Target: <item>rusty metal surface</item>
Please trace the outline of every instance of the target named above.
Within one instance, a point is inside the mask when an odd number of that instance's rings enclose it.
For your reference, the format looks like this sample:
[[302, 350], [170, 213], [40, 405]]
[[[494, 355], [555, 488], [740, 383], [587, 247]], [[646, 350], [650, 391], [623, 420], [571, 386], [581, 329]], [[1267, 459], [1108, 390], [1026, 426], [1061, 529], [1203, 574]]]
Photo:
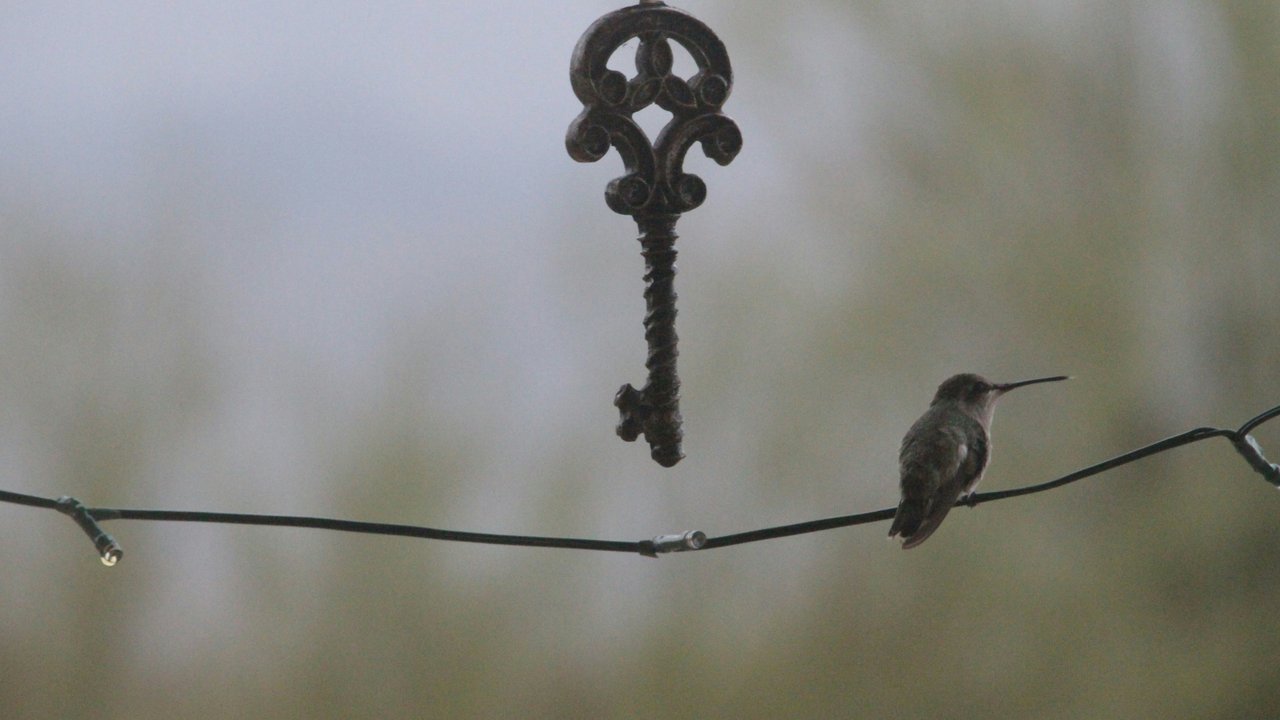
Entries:
[[[732, 72], [725, 46], [710, 29], [691, 15], [658, 2], [623, 8], [600, 18], [583, 34], [573, 53], [570, 70], [572, 88], [585, 107], [569, 127], [565, 144], [572, 159], [592, 163], [604, 157], [612, 146], [624, 160], [625, 174], [609, 182], [604, 196], [614, 212], [633, 216], [639, 228], [642, 252], [646, 265], [645, 316], [648, 380], [641, 390], [624, 384], [613, 401], [621, 413], [617, 434], [629, 442], [644, 434], [655, 462], [670, 468], [683, 457], [677, 357], [675, 270], [675, 225], [682, 213], [698, 207], [706, 197], [706, 187], [701, 178], [683, 171], [684, 157], [694, 143], [700, 143], [705, 155], [723, 166], [732, 161], [742, 146], [742, 135], [734, 122], [720, 111], [732, 88]], [[655, 103], [673, 116], [653, 142], [635, 121], [633, 114]], [[636, 75], [630, 78], [607, 67], [608, 59], [626, 42], [637, 38]], [[699, 70], [688, 80], [672, 74], [672, 40], [682, 46], [696, 62]]]

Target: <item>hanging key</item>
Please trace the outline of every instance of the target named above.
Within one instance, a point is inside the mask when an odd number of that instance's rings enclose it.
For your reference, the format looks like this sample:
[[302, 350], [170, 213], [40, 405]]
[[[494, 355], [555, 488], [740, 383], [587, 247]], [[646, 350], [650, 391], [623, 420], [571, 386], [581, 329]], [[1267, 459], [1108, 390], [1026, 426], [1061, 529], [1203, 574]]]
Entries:
[[[730, 163], [741, 149], [742, 137], [737, 125], [720, 111], [732, 88], [732, 72], [725, 46], [708, 27], [690, 15], [659, 2], [645, 2], [604, 15], [587, 29], [573, 52], [570, 70], [572, 88], [585, 107], [569, 127], [565, 143], [571, 158], [580, 162], [600, 161], [612, 145], [623, 159], [626, 173], [608, 183], [604, 198], [614, 212], [634, 216], [645, 261], [645, 330], [648, 377], [643, 389], [624, 384], [613, 400], [621, 413], [616, 433], [628, 442], [644, 434], [654, 460], [668, 468], [683, 458], [677, 358], [675, 271], [675, 226], [682, 213], [700, 206], [707, 193], [703, 180], [682, 170], [685, 154], [695, 142], [701, 143], [704, 154], [722, 166]], [[633, 119], [635, 113], [655, 103], [673, 116], [653, 142]], [[616, 50], [631, 39], [639, 39], [634, 78], [608, 68], [607, 63]], [[672, 74], [672, 40], [684, 47], [699, 69], [688, 80]]]

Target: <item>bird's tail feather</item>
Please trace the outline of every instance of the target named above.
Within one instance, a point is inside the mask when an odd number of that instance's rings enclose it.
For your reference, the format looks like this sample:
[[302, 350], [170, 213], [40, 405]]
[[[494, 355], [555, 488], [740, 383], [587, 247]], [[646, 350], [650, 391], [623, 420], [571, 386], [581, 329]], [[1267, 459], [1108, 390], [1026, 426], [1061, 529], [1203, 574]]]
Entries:
[[904, 498], [899, 505], [888, 533], [890, 537], [901, 536], [904, 540], [909, 539], [915, 534], [926, 516], [927, 502], [923, 500]]
[[903, 549], [909, 549], [918, 546], [931, 536], [940, 525], [954, 505], [954, 499], [936, 506], [937, 500], [932, 502], [912, 499], [904, 499], [899, 507], [889, 533], [890, 537], [897, 535], [903, 539]]

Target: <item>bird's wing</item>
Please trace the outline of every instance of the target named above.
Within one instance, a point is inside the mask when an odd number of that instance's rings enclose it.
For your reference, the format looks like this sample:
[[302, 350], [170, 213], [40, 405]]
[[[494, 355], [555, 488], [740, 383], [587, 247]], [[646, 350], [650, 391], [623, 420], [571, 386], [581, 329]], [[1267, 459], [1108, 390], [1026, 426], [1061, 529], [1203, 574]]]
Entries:
[[900, 454], [900, 484], [904, 499], [925, 500], [934, 496], [942, 486], [953, 481], [957, 473], [969, 459], [970, 450], [961, 433], [945, 429], [941, 432], [931, 433], [910, 432], [904, 439]]
[[902, 475], [903, 505], [909, 506], [911, 512], [898, 511], [904, 515], [903, 523], [895, 523], [900, 534], [906, 538], [903, 547], [909, 549], [922, 543], [939, 527], [959, 498], [978, 481], [987, 461], [988, 446], [984, 432], [966, 432], [967, 428], [943, 425], [941, 431], [926, 437], [923, 432], [905, 442], [900, 456]]
[[950, 469], [950, 476], [940, 478], [936, 489], [924, 502], [920, 512], [909, 532], [902, 532], [905, 538], [903, 549], [910, 549], [924, 542], [936, 531], [960, 497], [961, 485], [955, 481], [956, 472], [964, 466], [971, 454], [967, 445], [960, 442], [956, 448], [955, 456], [959, 459]]

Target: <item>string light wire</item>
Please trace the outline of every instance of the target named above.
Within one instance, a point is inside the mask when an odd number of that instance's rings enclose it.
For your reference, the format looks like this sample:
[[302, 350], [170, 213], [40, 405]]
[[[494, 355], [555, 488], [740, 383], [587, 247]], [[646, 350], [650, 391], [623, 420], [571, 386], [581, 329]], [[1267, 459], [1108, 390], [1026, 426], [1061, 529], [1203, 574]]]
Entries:
[[[193, 511], [132, 509], [88, 507], [72, 497], [51, 498], [0, 490], [0, 502], [56, 510], [71, 517], [91, 539], [104, 565], [113, 566], [123, 557], [123, 549], [98, 523], [115, 520], [194, 522], [306, 528], [486, 544], [633, 553], [655, 558], [664, 553], [713, 549], [893, 519], [895, 507], [713, 537], [698, 530], [659, 535], [647, 540], [631, 541], [499, 534], [449, 530], [410, 525], [303, 516]], [[1280, 489], [1280, 467], [1266, 459], [1251, 431], [1280, 414], [1278, 405], [1245, 422], [1237, 429], [1198, 427], [1045, 482], [1012, 489], [978, 493], [959, 502], [970, 506], [1048, 491], [1175, 448], [1217, 437], [1227, 438], [1252, 469]]]

